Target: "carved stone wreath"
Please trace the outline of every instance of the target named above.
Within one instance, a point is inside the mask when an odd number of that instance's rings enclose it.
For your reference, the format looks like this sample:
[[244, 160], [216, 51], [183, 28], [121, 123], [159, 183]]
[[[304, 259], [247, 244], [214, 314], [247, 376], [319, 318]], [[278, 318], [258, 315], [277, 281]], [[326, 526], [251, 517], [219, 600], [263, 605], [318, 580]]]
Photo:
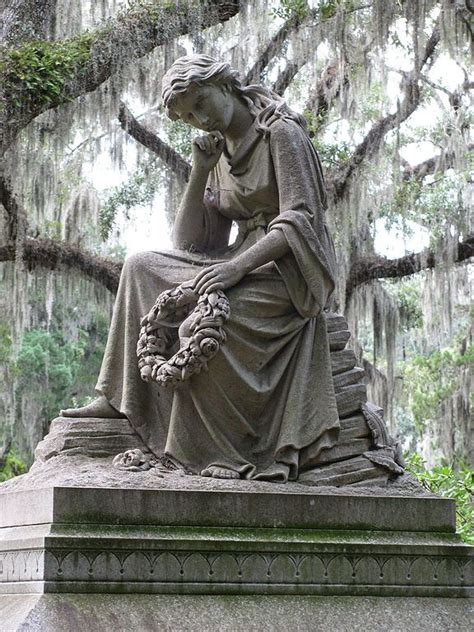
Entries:
[[[142, 380], [147, 382], [155, 381], [161, 385], [174, 387], [207, 367], [207, 362], [215, 356], [227, 338], [223, 326], [230, 316], [229, 300], [221, 290], [201, 295], [194, 291], [190, 283], [185, 283], [175, 288], [161, 293], [150, 311], [141, 321], [141, 328], [137, 348], [138, 363]], [[170, 329], [178, 328], [179, 342], [179, 350], [173, 355], [171, 351], [173, 340]]]

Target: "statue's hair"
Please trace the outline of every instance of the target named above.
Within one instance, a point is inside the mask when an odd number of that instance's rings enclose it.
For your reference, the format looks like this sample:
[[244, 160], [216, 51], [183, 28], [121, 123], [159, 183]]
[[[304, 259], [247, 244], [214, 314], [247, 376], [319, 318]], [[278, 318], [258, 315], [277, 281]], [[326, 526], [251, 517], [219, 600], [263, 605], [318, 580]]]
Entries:
[[201, 86], [206, 84], [227, 85], [247, 104], [250, 112], [254, 118], [257, 131], [264, 135], [268, 135], [270, 125], [277, 119], [291, 119], [306, 130], [306, 122], [304, 117], [292, 110], [278, 94], [264, 87], [255, 85], [242, 86], [237, 71], [233, 70], [228, 63], [222, 63], [206, 55], [199, 54], [179, 57], [164, 75], [162, 83], [162, 100], [169, 117], [174, 120], [179, 118], [173, 108], [174, 103], [179, 95], [184, 93], [193, 85]]

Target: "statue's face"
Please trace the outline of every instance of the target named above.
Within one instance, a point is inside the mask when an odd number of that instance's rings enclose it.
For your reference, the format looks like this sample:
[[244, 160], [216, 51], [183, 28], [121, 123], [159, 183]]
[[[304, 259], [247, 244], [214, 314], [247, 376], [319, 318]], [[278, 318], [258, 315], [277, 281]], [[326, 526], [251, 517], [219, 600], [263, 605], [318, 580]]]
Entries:
[[193, 85], [185, 92], [176, 97], [172, 108], [180, 119], [196, 128], [203, 130], [207, 132], [214, 131], [219, 131], [224, 134], [231, 122], [234, 112], [234, 101], [232, 93], [227, 87], [211, 84], [201, 86]]

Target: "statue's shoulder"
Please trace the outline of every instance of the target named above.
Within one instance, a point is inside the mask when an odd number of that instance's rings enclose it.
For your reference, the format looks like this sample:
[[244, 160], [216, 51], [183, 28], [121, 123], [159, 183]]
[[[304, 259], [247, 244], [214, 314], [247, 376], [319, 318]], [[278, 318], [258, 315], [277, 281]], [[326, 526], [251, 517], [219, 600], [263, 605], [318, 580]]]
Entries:
[[303, 140], [309, 141], [309, 137], [307, 131], [302, 126], [292, 119], [286, 118], [278, 118], [273, 121], [269, 127], [269, 134], [271, 143], [284, 143], [297, 142], [299, 143]]

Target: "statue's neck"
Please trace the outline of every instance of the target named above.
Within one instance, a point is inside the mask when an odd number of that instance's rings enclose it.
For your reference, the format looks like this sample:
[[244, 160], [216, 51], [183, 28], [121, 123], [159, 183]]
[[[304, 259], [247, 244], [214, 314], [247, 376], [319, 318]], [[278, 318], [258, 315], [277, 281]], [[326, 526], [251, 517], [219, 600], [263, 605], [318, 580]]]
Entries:
[[227, 149], [230, 154], [233, 154], [235, 150], [252, 125], [253, 125], [254, 119], [247, 106], [236, 94], [234, 99], [234, 113], [230, 124], [225, 133], [226, 143]]

